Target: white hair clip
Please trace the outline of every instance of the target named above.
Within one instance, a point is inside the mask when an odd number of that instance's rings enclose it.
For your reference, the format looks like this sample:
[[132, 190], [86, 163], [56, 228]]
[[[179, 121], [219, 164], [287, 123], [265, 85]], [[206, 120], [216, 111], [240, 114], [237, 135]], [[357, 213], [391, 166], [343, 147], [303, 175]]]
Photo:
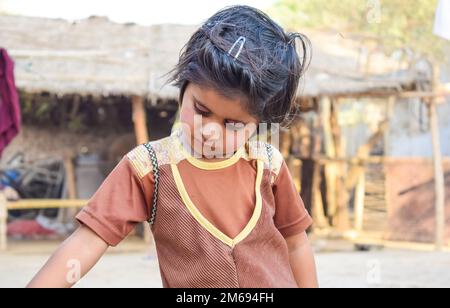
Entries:
[[239, 56], [243, 48], [246, 41], [246, 38], [244, 36], [240, 36], [235, 42], [228, 52], [228, 53], [230, 56], [232, 52], [238, 43], [241, 42], [241, 44], [238, 51], [234, 57], [234, 59], [237, 59]]

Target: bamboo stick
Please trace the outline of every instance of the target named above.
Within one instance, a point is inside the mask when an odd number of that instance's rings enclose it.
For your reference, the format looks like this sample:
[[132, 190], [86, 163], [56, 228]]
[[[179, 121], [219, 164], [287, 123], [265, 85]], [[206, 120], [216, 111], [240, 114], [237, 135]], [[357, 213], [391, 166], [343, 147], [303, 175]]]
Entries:
[[82, 208], [87, 204], [89, 200], [79, 199], [72, 199], [74, 200], [68, 199], [23, 199], [23, 200], [11, 202], [7, 202], [6, 205], [7, 210], [19, 210], [32, 209], [53, 208], [57, 208], [61, 209], [66, 208]]
[[[143, 144], [149, 141], [147, 124], [146, 123], [146, 113], [144, 103], [144, 99], [139, 96], [132, 96], [132, 106], [133, 114], [132, 114], [136, 139], [137, 144]], [[143, 223], [143, 235], [145, 243], [150, 243], [151, 239], [151, 232], [150, 227], [147, 223]]]

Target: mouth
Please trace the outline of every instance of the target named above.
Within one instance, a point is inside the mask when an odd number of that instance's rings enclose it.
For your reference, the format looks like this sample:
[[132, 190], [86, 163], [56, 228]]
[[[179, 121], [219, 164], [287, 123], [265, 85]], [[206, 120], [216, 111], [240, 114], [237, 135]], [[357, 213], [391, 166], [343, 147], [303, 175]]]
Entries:
[[213, 141], [201, 141], [195, 138], [193, 138], [193, 150], [194, 152], [202, 155], [203, 156], [209, 157], [213, 156], [214, 157], [220, 158], [223, 154], [222, 152], [216, 153], [219, 149], [217, 146], [217, 142]]

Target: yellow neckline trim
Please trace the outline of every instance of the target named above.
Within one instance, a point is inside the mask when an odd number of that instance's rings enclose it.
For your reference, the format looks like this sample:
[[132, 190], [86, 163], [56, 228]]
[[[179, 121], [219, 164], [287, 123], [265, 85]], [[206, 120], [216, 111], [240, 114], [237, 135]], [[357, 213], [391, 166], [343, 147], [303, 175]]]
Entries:
[[231, 157], [222, 161], [213, 162], [209, 162], [203, 161], [192, 156], [183, 148], [184, 152], [185, 150], [186, 158], [189, 163], [190, 163], [196, 167], [205, 170], [216, 170], [226, 168], [233, 165], [238, 162], [241, 157], [242, 157], [244, 152], [243, 148], [240, 149]]
[[189, 153], [185, 148], [181, 140], [179, 140], [179, 136], [176, 136], [176, 141], [179, 147], [183, 153], [187, 161], [194, 166], [201, 169], [206, 170], [217, 170], [226, 168], [231, 166], [238, 162], [241, 157], [245, 157], [245, 145], [239, 149], [229, 158], [221, 161], [213, 162], [207, 162], [196, 158]]
[[225, 234], [217, 228], [204, 217], [191, 200], [186, 190], [177, 166], [175, 164], [171, 164], [172, 171], [176, 184], [178, 190], [184, 203], [192, 215], [197, 221], [198, 223], [215, 237], [232, 248], [247, 237], [252, 231], [256, 225], [261, 214], [262, 206], [262, 200], [260, 188], [263, 174], [263, 161], [257, 160], [257, 172], [255, 189], [256, 197], [256, 204], [251, 218], [243, 230], [233, 239]]

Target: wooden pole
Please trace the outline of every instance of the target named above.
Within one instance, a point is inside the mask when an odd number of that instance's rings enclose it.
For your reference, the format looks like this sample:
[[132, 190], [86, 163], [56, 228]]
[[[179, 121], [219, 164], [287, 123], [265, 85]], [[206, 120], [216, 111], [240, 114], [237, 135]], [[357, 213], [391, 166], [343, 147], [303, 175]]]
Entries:
[[[340, 196], [343, 192], [338, 189], [338, 175], [340, 170], [342, 170], [342, 166], [333, 162], [325, 163], [325, 176], [327, 191], [327, 206], [329, 215], [332, 219], [333, 225], [339, 230], [344, 231], [349, 229], [349, 221], [348, 204], [339, 201]], [[330, 157], [336, 157], [338, 152], [343, 149], [338, 149], [339, 135], [338, 120], [337, 116], [336, 103], [333, 107], [332, 100], [328, 97], [323, 97], [320, 102], [320, 111], [322, 119], [322, 123], [324, 138], [325, 154]]]
[[[67, 189], [67, 196], [69, 200], [77, 199], [77, 190], [75, 173], [72, 154], [68, 150], [64, 154], [64, 166], [66, 175], [66, 179], [65, 181]], [[68, 208], [66, 209], [60, 209], [58, 217], [58, 221], [62, 223], [66, 223], [69, 219], [72, 222], [77, 212], [77, 208]]]
[[312, 179], [312, 216], [315, 223], [314, 225], [320, 228], [328, 228], [329, 225], [325, 216], [322, 197], [321, 192], [320, 186], [321, 182], [321, 166], [319, 162], [314, 162], [314, 169]]
[[391, 121], [393, 117], [395, 112], [395, 108], [397, 101], [397, 97], [395, 96], [390, 96], [387, 101], [386, 108], [386, 115], [387, 125], [386, 129], [384, 133], [384, 156], [390, 157], [391, 153], [390, 142], [391, 144], [390, 131]]
[[355, 198], [354, 206], [355, 210], [355, 226], [354, 226], [356, 231], [363, 231], [364, 212], [365, 190], [365, 172], [362, 172], [359, 177], [358, 182], [356, 187]]
[[[333, 199], [334, 205], [337, 211], [336, 216], [336, 224], [342, 232], [348, 230], [350, 226], [349, 221], [349, 210], [347, 205], [339, 202], [342, 192], [345, 191], [345, 177], [347, 166], [344, 164], [337, 162], [332, 163], [334, 176], [332, 184], [334, 187], [334, 192]], [[333, 98], [331, 106], [330, 121], [334, 146], [334, 150], [335, 154], [334, 158], [339, 157], [346, 157], [346, 151], [345, 141], [339, 122], [339, 99]]]
[[89, 199], [72, 199], [74, 200], [68, 199], [23, 199], [19, 201], [7, 202], [7, 210], [21, 210], [34, 209], [53, 208], [57, 209], [76, 208], [82, 208], [88, 203]]
[[[433, 159], [435, 183], [435, 221], [436, 219], [435, 228], [436, 235], [435, 243], [437, 251], [442, 251], [444, 244], [445, 220], [445, 187], [441, 148], [440, 143], [439, 122], [436, 108], [436, 104], [438, 99], [437, 97], [432, 97], [428, 106], [429, 110], [430, 127], [432, 136]], [[437, 92], [440, 87], [440, 66], [437, 62], [432, 62], [432, 69], [433, 73], [432, 88], [433, 92]]]
[[[331, 124], [331, 101], [329, 97], [325, 97], [320, 100], [320, 113], [322, 124], [324, 140], [324, 146], [325, 154], [329, 157], [335, 157], [336, 153]], [[327, 196], [327, 206], [329, 215], [334, 219], [337, 219], [336, 214], [337, 216], [336, 190], [336, 165], [331, 162], [326, 164], [325, 165], [325, 176]]]
[[[398, 96], [390, 96], [387, 101], [386, 110], [386, 128], [384, 132], [384, 152], [382, 158], [389, 157], [391, 156], [391, 144], [392, 140], [391, 135], [391, 126], [392, 120], [395, 115], [395, 110], [398, 100]], [[386, 179], [383, 184], [384, 186], [384, 194], [385, 206], [388, 213], [390, 212], [391, 207], [389, 195], [388, 196], [389, 190], [386, 186]], [[385, 172], [386, 164], [382, 161], [377, 164], [382, 164], [383, 172]]]
[[4, 192], [0, 191], [0, 251], [5, 251], [7, 248], [7, 203], [6, 196], [2, 193]]
[[302, 191], [301, 190], [301, 160], [291, 155], [292, 140], [295, 138], [295, 132], [292, 127], [291, 130], [287, 132], [286, 131], [279, 133], [281, 134], [280, 139], [280, 151], [285, 159], [289, 170], [292, 176], [295, 185], [298, 192]]
[[340, 226], [339, 230], [343, 231], [348, 230], [350, 226], [349, 212], [348, 208], [349, 192], [344, 184], [349, 167], [348, 162], [336, 160], [339, 157], [346, 157], [347, 152], [346, 147], [346, 139], [342, 132], [341, 128], [339, 125], [339, 116], [338, 112], [339, 104], [339, 100], [334, 97], [334, 104], [331, 113], [331, 124], [333, 130], [336, 154], [334, 158], [334, 165], [336, 169], [335, 194], [335, 204], [336, 211], [340, 211], [336, 215], [336, 225]]
[[[318, 161], [314, 161], [313, 174], [312, 179], [311, 200], [312, 215], [315, 222], [315, 226], [322, 228], [326, 228], [330, 226], [325, 215], [322, 197], [321, 192], [321, 163]], [[314, 122], [314, 129], [312, 147], [311, 152], [312, 156], [320, 154], [322, 145], [321, 130], [322, 121], [321, 114], [318, 112], [316, 115]]]
[[144, 99], [139, 96], [132, 96], [132, 120], [133, 120], [136, 139], [137, 144], [142, 144], [148, 142], [149, 140], [146, 122], [146, 115], [144, 103]]
[[[146, 121], [146, 113], [144, 103], [144, 99], [139, 96], [132, 96], [132, 119], [134, 124], [134, 128], [136, 137], [136, 144], [143, 144], [149, 141], [148, 132]], [[150, 227], [147, 223], [143, 223], [143, 232], [144, 240], [147, 244], [151, 242], [151, 232]]]
[[440, 147], [439, 124], [436, 109], [436, 105], [433, 100], [431, 104], [429, 104], [429, 111], [430, 125], [432, 136], [433, 158], [434, 169], [435, 185], [435, 202], [436, 236], [435, 243], [437, 251], [442, 251], [444, 244], [445, 218], [445, 188], [442, 161], [442, 156]]
[[[327, 189], [327, 203], [329, 212], [332, 216], [334, 221], [339, 225], [340, 220], [337, 202], [336, 200], [337, 192], [336, 181], [337, 183], [337, 165], [334, 163], [325, 164], [326, 185]], [[324, 115], [323, 124], [325, 139], [325, 152], [327, 156], [333, 157], [337, 156], [337, 151], [333, 132], [332, 117], [332, 108], [331, 101], [324, 104]]]
[[289, 131], [281, 131], [280, 134], [280, 149], [279, 149], [283, 157], [287, 159], [288, 158], [290, 157], [291, 153], [291, 132]]
[[76, 180], [72, 155], [70, 153], [66, 152], [64, 155], [64, 164], [66, 172], [68, 189], [68, 198], [71, 199], [76, 199], [77, 197], [77, 191]]

